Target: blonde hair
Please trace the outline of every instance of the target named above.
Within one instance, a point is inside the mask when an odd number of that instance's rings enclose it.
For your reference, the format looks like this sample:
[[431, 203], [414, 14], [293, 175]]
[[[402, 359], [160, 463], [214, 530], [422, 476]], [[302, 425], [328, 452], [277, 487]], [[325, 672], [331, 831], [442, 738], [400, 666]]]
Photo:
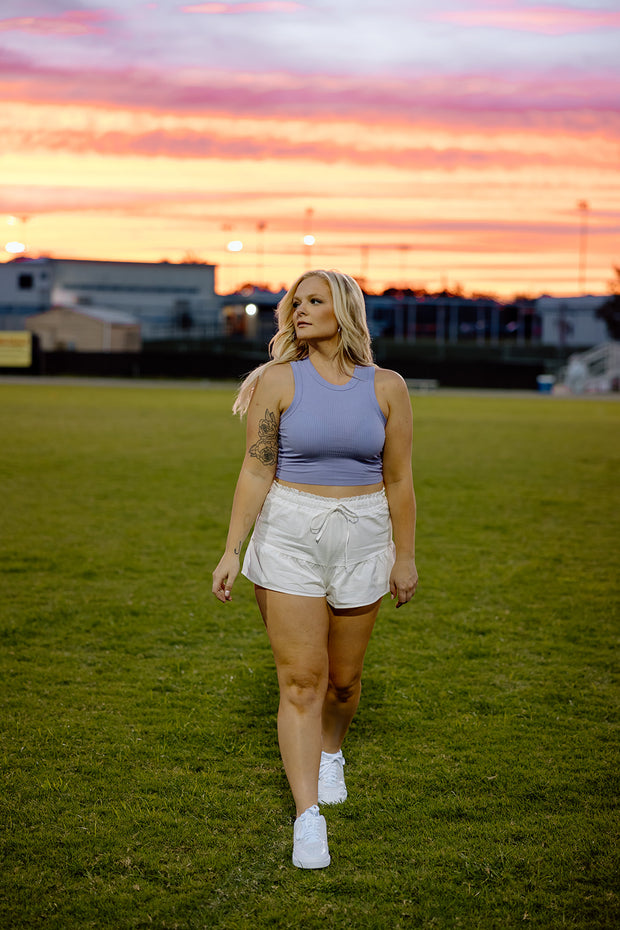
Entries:
[[347, 364], [370, 366], [374, 364], [371, 347], [371, 341], [366, 318], [364, 296], [358, 284], [352, 277], [337, 271], [314, 270], [306, 272], [297, 279], [278, 305], [276, 313], [278, 328], [269, 345], [270, 360], [252, 371], [241, 384], [232, 411], [243, 416], [247, 410], [258, 381], [265, 370], [274, 365], [304, 359], [308, 354], [308, 346], [296, 338], [293, 316], [293, 302], [297, 288], [304, 279], [315, 276], [322, 278], [330, 288], [335, 316], [339, 326], [339, 338], [336, 358], [341, 369], [346, 370]]

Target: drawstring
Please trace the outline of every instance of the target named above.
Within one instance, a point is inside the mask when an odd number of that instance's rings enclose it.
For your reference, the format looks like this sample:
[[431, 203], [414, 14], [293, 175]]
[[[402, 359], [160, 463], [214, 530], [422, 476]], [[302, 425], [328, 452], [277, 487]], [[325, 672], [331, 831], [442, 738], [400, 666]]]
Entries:
[[349, 536], [349, 526], [358, 522], [359, 519], [357, 514], [342, 503], [338, 503], [323, 513], [314, 518], [310, 525], [310, 531], [315, 536], [315, 540], [318, 545], [329, 520], [334, 514], [339, 513], [344, 517], [347, 523], [347, 531], [345, 545], [345, 568], [348, 567], [347, 563]]

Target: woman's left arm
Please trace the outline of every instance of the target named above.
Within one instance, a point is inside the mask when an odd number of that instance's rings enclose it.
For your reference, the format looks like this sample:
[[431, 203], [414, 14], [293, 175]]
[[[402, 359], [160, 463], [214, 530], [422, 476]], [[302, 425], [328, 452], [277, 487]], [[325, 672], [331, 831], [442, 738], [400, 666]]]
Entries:
[[397, 608], [407, 603], [415, 593], [418, 581], [418, 575], [415, 563], [415, 539], [416, 505], [411, 466], [412, 446], [412, 409], [408, 391], [404, 380], [395, 372], [378, 369], [376, 373], [376, 386], [378, 400], [387, 417], [383, 458], [383, 477], [392, 523], [396, 557], [390, 578], [390, 588], [392, 599], [397, 599]]

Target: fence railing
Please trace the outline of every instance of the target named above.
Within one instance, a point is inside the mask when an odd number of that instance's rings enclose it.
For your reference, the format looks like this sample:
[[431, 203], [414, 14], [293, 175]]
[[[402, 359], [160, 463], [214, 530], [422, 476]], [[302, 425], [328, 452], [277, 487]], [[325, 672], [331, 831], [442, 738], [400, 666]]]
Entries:
[[620, 342], [611, 341], [601, 344], [581, 353], [576, 353], [570, 356], [568, 363], [560, 372], [559, 379], [573, 393], [579, 394], [586, 393], [605, 393], [616, 389], [620, 379]]

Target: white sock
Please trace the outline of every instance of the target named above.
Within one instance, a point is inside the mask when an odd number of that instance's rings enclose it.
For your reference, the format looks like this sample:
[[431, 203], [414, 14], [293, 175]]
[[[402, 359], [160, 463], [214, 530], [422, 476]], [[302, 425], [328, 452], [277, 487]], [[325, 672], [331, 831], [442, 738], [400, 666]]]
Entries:
[[310, 813], [316, 816], [320, 813], [318, 805], [313, 805], [311, 806], [305, 810], [300, 817], [304, 815], [303, 814]]

